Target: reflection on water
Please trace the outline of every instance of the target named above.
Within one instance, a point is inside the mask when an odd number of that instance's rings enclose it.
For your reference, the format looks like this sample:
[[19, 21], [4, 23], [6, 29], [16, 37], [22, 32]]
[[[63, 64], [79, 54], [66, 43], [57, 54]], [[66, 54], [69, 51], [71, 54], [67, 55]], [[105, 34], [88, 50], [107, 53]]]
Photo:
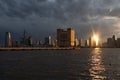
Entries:
[[112, 49], [106, 48], [108, 49], [101, 48], [103, 49], [95, 48], [82, 48], [84, 49], [76, 50], [57, 50], [35, 51], [1, 51], [0, 54], [0, 80], [120, 80], [120, 49]]
[[92, 55], [90, 60], [91, 62], [91, 68], [89, 69], [90, 73], [90, 75], [92, 78], [92, 80], [102, 80], [106, 79], [106, 76], [102, 76], [103, 72], [104, 74], [105, 68], [102, 62], [102, 57], [101, 56], [102, 52], [100, 48], [95, 48], [91, 53]]

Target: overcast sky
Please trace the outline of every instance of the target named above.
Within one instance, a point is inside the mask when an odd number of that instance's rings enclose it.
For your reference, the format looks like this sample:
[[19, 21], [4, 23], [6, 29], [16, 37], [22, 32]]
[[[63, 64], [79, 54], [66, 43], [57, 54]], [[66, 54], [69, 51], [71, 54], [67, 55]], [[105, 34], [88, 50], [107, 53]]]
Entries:
[[110, 37], [114, 34], [118, 37], [120, 37], [120, 0], [0, 0], [0, 40], [4, 38], [4, 34], [6, 31], [10, 31], [12, 34], [12, 36], [16, 37], [21, 36], [21, 35], [23, 32], [25, 30], [36, 39], [41, 39], [49, 35], [50, 35], [55, 38], [56, 36], [56, 29], [61, 28], [65, 29], [71, 27], [73, 27], [74, 28], [76, 32], [76, 36], [79, 38], [88, 39], [91, 34], [93, 30], [101, 35], [101, 36], [103, 40], [108, 37]]

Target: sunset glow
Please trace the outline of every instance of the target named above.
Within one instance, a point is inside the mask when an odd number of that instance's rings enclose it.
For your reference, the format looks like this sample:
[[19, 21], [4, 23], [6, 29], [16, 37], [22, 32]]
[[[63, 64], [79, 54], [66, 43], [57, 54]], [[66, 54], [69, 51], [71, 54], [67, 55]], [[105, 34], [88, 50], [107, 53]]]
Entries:
[[96, 46], [98, 46], [99, 38], [97, 35], [93, 35], [93, 39], [95, 40]]

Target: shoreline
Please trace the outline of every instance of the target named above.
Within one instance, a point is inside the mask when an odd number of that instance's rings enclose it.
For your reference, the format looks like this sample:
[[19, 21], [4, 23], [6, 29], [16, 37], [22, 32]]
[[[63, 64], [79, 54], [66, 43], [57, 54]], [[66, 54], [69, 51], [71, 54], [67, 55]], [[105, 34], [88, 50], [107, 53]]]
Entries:
[[11, 48], [6, 47], [2, 47], [1, 49], [0, 47], [0, 51], [27, 51], [40, 50], [80, 50], [80, 48], [69, 47], [67, 48], [68, 47], [63, 48], [62, 46], [62, 48], [58, 47], [60, 48], [56, 47], [48, 47], [50, 48], [45, 47], [41, 48], [42, 47], [9, 47]]

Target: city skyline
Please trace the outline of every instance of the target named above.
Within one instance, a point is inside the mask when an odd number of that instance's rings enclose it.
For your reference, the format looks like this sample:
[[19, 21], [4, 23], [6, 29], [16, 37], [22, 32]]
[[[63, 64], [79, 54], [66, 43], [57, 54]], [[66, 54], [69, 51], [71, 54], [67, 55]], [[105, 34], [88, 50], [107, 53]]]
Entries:
[[73, 47], [74, 49], [74, 47], [78, 48], [76, 47], [87, 48], [94, 48], [98, 47], [105, 48], [120, 48], [120, 38], [118, 37], [115, 36], [117, 35], [113, 35], [111, 39], [111, 37], [107, 37], [106, 40], [106, 42], [102, 42], [102, 40], [100, 36], [99, 35], [99, 34], [92, 32], [94, 33], [85, 40], [81, 38], [79, 38], [75, 36], [75, 32], [74, 28], [70, 28], [72, 27], [65, 29], [58, 28], [60, 29], [56, 29], [56, 35], [57, 37], [55, 39], [50, 36], [51, 35], [44, 37], [44, 40], [36, 40], [29, 34], [28, 33], [26, 30], [24, 30], [22, 36], [18, 36], [19, 38], [19, 40], [12, 38], [15, 36], [11, 35], [11, 32], [6, 32], [4, 38], [5, 36], [4, 43], [2, 44], [0, 44], [1, 47], [57, 47], [55, 48], [60, 47]]
[[12, 1], [8, 0], [0, 0], [0, 42], [2, 42], [1, 39], [3, 39], [6, 31], [7, 32], [8, 31], [12, 33], [17, 33], [14, 35], [17, 39], [17, 36], [22, 34], [23, 30], [27, 30], [30, 34], [32, 36], [36, 39], [43, 39], [47, 36], [50, 35], [55, 38], [56, 38], [56, 29], [61, 28], [65, 29], [69, 27], [73, 27], [76, 31], [76, 36], [81, 38], [83, 39], [87, 39], [92, 33], [94, 31], [100, 34], [100, 35], [103, 40], [103, 41], [107, 39], [105, 38], [112, 36], [110, 35], [115, 35], [119, 37], [120, 37], [119, 33], [120, 31], [120, 23], [119, 25], [120, 20], [119, 16], [120, 10], [119, 11], [120, 7], [119, 5], [120, 1], [118, 0], [106, 0], [108, 1], [102, 0], [63, 0], [65, 1], [57, 0], [27, 0], [23, 1], [13, 0]]
[[120, 0], [0, 0], [0, 80], [120, 80], [120, 22]]

